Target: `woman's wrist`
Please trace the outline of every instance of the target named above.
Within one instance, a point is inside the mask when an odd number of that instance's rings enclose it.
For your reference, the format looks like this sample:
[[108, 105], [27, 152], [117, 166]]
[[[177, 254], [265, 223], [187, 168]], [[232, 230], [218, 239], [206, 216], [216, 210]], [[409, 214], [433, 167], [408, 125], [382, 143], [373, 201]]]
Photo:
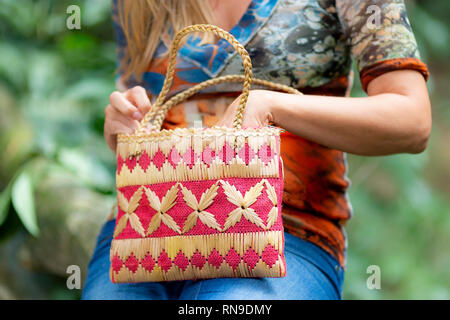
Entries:
[[286, 93], [282, 93], [274, 91], [267, 91], [267, 97], [265, 97], [266, 101], [267, 101], [268, 111], [270, 119], [271, 122], [282, 127], [282, 120], [281, 120], [285, 111], [285, 109], [286, 103], [282, 102], [286, 100]]

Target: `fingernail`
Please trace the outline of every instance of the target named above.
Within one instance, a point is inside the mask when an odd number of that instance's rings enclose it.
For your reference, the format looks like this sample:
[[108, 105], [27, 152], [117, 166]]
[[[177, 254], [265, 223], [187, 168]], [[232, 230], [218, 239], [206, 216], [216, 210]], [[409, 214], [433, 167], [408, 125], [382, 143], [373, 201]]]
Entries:
[[139, 120], [143, 117], [141, 113], [139, 111], [135, 111], [132, 116], [133, 116], [134, 119]]

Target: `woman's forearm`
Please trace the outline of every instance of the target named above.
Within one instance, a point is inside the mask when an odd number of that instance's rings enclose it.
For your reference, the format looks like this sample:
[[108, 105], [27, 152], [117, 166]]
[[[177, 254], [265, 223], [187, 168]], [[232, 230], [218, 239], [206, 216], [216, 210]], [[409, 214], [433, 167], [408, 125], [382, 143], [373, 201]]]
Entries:
[[416, 98], [396, 93], [383, 93], [361, 98], [332, 97], [307, 95], [293, 95], [275, 92], [271, 96], [271, 112], [274, 123], [294, 134], [331, 148], [362, 155], [384, 155], [398, 153], [419, 153], [425, 149], [430, 134], [431, 122], [431, 117], [427, 103], [427, 99]]

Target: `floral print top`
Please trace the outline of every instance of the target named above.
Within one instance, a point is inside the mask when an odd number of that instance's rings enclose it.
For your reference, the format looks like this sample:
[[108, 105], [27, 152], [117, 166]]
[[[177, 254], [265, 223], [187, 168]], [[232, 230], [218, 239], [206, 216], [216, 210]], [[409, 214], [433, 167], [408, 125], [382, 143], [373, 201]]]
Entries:
[[[253, 73], [255, 77], [289, 85], [309, 94], [344, 96], [348, 91], [351, 81], [352, 58], [356, 63], [364, 91], [371, 80], [386, 72], [403, 69], [411, 69], [420, 72], [427, 80], [428, 74], [426, 65], [421, 62], [416, 42], [407, 17], [404, 2], [400, 0], [253, 0], [242, 18], [230, 31], [249, 53], [253, 64]], [[284, 164], [285, 184], [283, 199], [283, 222], [287, 231], [316, 244], [335, 257], [344, 269], [347, 243], [344, 226], [353, 213], [347, 197], [348, 180], [346, 176], [345, 154], [287, 132], [282, 135], [281, 151]], [[213, 44], [201, 44], [198, 37], [191, 35], [179, 52], [171, 95], [184, 90], [200, 82], [216, 77], [229, 74], [243, 74], [241, 58], [227, 41], [221, 40]], [[164, 128], [187, 127], [201, 120], [204, 126], [214, 125], [241, 89], [240, 84], [221, 84], [206, 90], [194, 98], [173, 108], [169, 113], [164, 124]], [[167, 57], [163, 55], [170, 45], [170, 36], [165, 35], [160, 42], [155, 54], [140, 82], [132, 78], [125, 83], [126, 87], [140, 85], [146, 88], [151, 97], [155, 98], [161, 90], [167, 68]], [[116, 0], [113, 0], [113, 17], [118, 47], [119, 59], [123, 59], [126, 41], [118, 22]]]

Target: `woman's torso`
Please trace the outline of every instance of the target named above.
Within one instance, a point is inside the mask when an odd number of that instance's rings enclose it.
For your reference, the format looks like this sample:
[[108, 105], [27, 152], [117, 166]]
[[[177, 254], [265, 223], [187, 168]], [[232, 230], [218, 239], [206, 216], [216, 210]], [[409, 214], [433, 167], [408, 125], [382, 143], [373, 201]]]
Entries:
[[[367, 49], [367, 38], [362, 31], [355, 32], [356, 25], [363, 31], [364, 17], [360, 15], [367, 10], [368, 4], [363, 1], [308, 0], [252, 0], [247, 9], [241, 8], [244, 14], [230, 31], [249, 53], [253, 63], [253, 73], [255, 77], [288, 85], [299, 89], [305, 93], [344, 96], [349, 86], [349, 79], [352, 60], [351, 53], [358, 52], [357, 61], [359, 70], [376, 62], [380, 52], [391, 52], [392, 48], [374, 44]], [[284, 165], [285, 187], [283, 198], [283, 221], [287, 231], [317, 244], [338, 259], [341, 265], [345, 265], [346, 238], [343, 226], [351, 216], [351, 208], [347, 196], [346, 160], [343, 152], [331, 149], [286, 132], [282, 135], [281, 151]], [[241, 58], [225, 40], [220, 40], [216, 43], [199, 45], [200, 38], [191, 37], [180, 50], [171, 95], [184, 90], [195, 84], [218, 76], [243, 73]], [[175, 107], [169, 111], [164, 124], [165, 128], [192, 126], [201, 122], [205, 126], [214, 125], [229, 104], [241, 90], [240, 84], [222, 84], [206, 90], [199, 96]], [[167, 68], [167, 57], [162, 57], [170, 44], [170, 36], [158, 46], [155, 57], [144, 74], [142, 81], [129, 80], [126, 86], [143, 85], [155, 99], [161, 89]], [[417, 57], [416, 49], [406, 39], [402, 49], [405, 56]], [[392, 7], [403, 15], [404, 9], [402, 1], [384, 1], [389, 2], [400, 2], [399, 6]], [[118, 29], [118, 39], [121, 44], [121, 33]], [[409, 30], [396, 30], [405, 33]], [[225, 26], [230, 21], [223, 21]]]

